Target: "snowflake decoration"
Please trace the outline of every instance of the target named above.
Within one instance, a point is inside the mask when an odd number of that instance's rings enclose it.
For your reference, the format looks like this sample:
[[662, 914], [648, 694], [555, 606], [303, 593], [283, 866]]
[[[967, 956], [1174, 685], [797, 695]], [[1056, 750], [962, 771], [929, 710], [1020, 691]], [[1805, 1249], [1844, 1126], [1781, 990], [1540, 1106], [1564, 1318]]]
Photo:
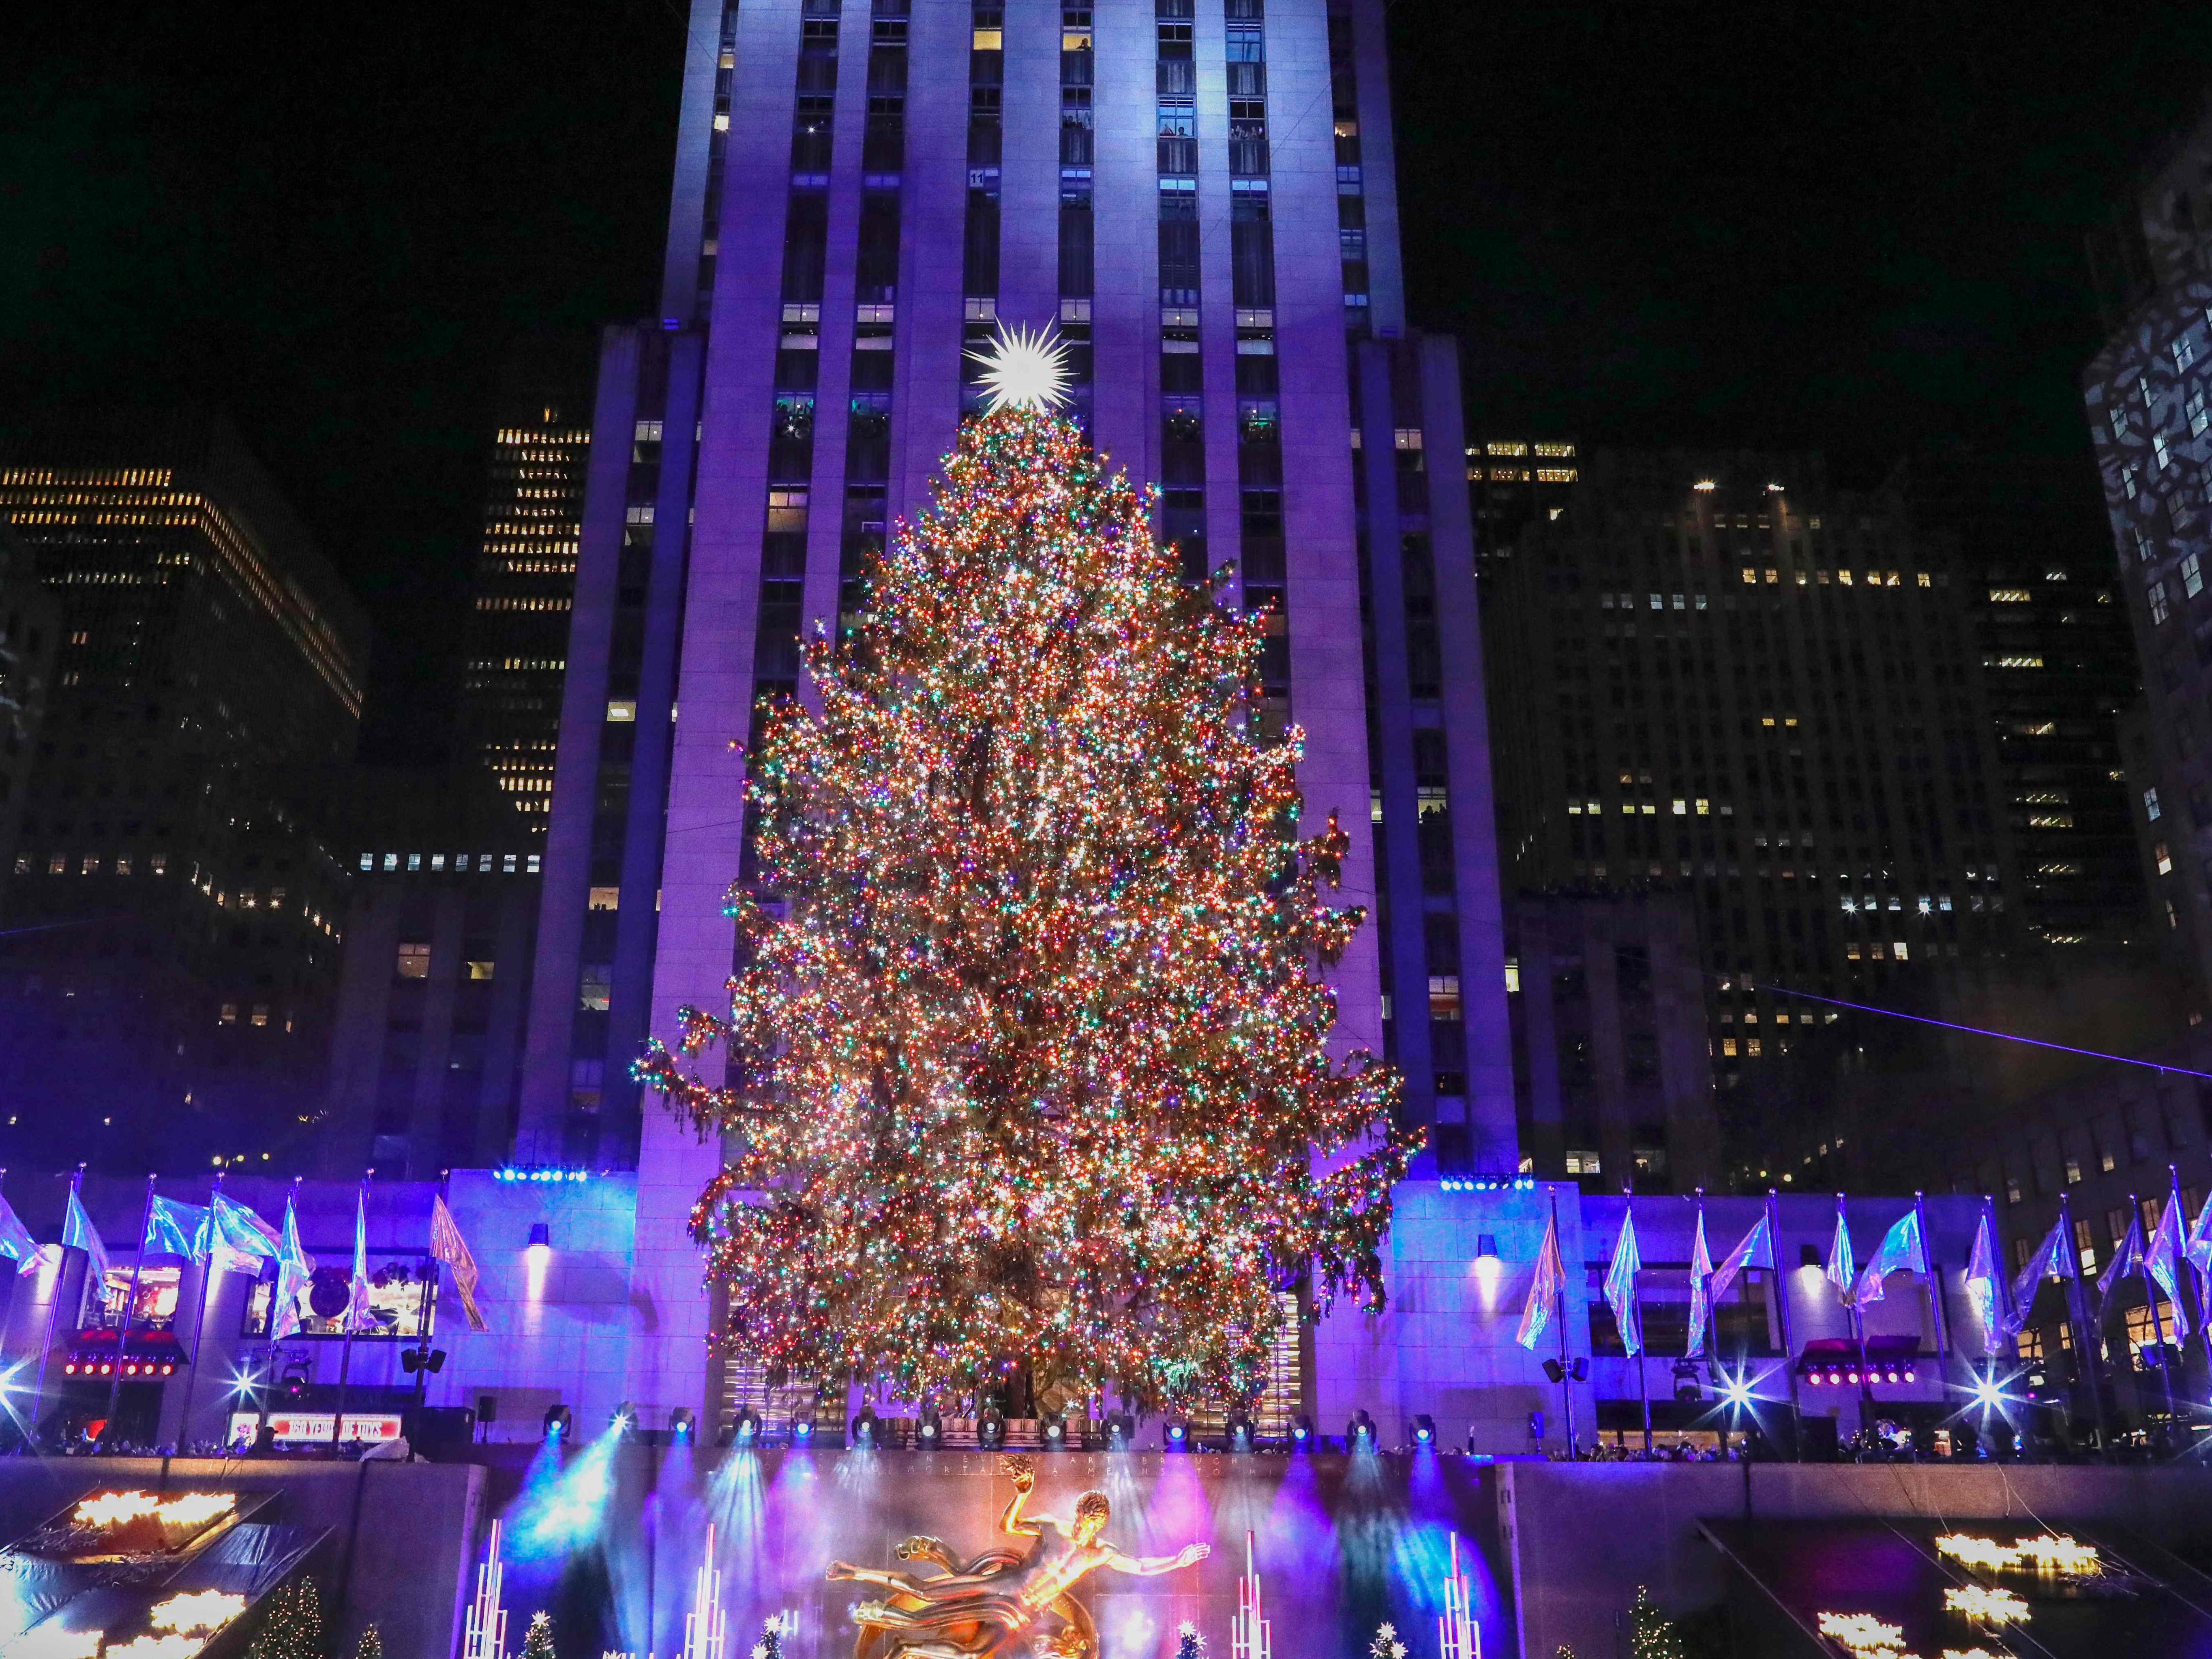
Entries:
[[1023, 325], [1009, 328], [1002, 325], [988, 346], [965, 354], [982, 368], [981, 382], [986, 394], [986, 413], [995, 414], [1012, 408], [1048, 412], [1068, 403], [1066, 344], [1049, 328], [1033, 331]]
[[1407, 1659], [1408, 1650], [1406, 1644], [1399, 1638], [1393, 1624], [1386, 1622], [1379, 1626], [1369, 1651], [1371, 1659]]

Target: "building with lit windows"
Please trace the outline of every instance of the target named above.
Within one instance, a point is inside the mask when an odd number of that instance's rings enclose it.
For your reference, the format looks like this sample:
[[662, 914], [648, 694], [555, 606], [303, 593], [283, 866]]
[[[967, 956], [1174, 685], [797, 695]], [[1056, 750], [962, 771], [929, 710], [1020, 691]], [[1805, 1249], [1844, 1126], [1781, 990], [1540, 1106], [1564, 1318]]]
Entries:
[[2119, 584], [2141, 661], [2144, 692], [2139, 768], [2129, 769], [2130, 807], [2151, 889], [2153, 929], [2201, 982], [2212, 981], [2212, 597], [2207, 595], [2207, 563], [2212, 563], [2212, 116], [2172, 141], [2139, 182], [2099, 274], [2111, 336], [2084, 373], [2085, 403], [2118, 557]]
[[1518, 1166], [1462, 420], [1454, 343], [1407, 330], [1400, 277], [1382, 9], [1370, 0], [1176, 0], [1061, 8], [844, 0], [694, 4], [660, 314], [605, 335], [586, 492], [515, 1147], [521, 1163], [639, 1170], [639, 1291], [665, 1310], [659, 1334], [634, 1355], [639, 1398], [709, 1404], [699, 1343], [710, 1316], [682, 1224], [716, 1156], [641, 1101], [628, 1062], [683, 1003], [714, 1004], [731, 963], [724, 890], [746, 873], [743, 759], [757, 697], [796, 686], [801, 635], [854, 607], [862, 562], [902, 514], [915, 512], [979, 392], [969, 353], [1004, 325], [1055, 329], [1072, 349], [1074, 409], [1111, 463], [1160, 486], [1159, 523], [1194, 580], [1233, 562], [1227, 597], [1273, 616], [1262, 662], [1265, 724], [1304, 726], [1306, 811], [1339, 817], [1353, 839], [1341, 897], [1377, 915], [1340, 966], [1341, 1040], [1390, 1053], [1408, 1077], [1405, 1106], [1451, 1168], [1509, 1174]]
[[1496, 564], [1512, 556], [1523, 531], [1532, 522], [1554, 519], [1563, 512], [1580, 471], [1577, 444], [1568, 441], [1486, 438], [1466, 447], [1467, 471], [1474, 521], [1475, 552], [1479, 575], [1485, 577]]
[[337, 959], [346, 877], [318, 823], [324, 781], [353, 755], [369, 639], [363, 616], [259, 467], [221, 420], [173, 415], [27, 422], [0, 428], [0, 507], [60, 611], [61, 640], [45, 715], [22, 783], [21, 817], [0, 870], [0, 1089], [12, 1121], [0, 1127], [7, 1159], [33, 1165], [83, 1156], [88, 1114], [112, 1138], [92, 1139], [94, 1163], [131, 1169], [206, 1166], [210, 1156], [280, 1151], [312, 1133], [302, 1115], [318, 1096]]
[[[1951, 571], [1920, 543], [1899, 493], [1832, 489], [1817, 456], [1585, 452], [1571, 499], [1525, 525], [1511, 556], [1490, 568], [1486, 597], [1506, 879], [1525, 893], [1687, 892], [1694, 906], [1712, 1066], [1736, 1177], [1816, 1179], [1885, 1064], [1907, 1057], [1893, 1028], [1872, 1037], [1818, 997], [1884, 1003], [1932, 996], [1954, 964], [2005, 955], [2018, 936], [2014, 848], [1971, 622]], [[1617, 1128], [1571, 1117], [1561, 1125], [1561, 1149], [1598, 1149]]]
[[542, 833], [550, 810], [591, 431], [574, 402], [544, 397], [511, 399], [493, 443], [458, 713], [460, 753], [494, 775], [531, 831]]

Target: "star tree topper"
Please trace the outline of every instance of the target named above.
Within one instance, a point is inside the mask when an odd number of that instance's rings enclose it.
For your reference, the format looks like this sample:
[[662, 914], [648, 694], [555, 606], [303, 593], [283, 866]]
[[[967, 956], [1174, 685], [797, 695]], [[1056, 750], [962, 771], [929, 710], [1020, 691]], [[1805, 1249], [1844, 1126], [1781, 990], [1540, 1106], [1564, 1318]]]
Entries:
[[1068, 403], [1067, 346], [1050, 327], [1033, 331], [1025, 325], [1001, 326], [988, 346], [966, 354], [982, 368], [981, 381], [986, 393], [986, 414], [997, 414], [1008, 410], [1026, 410], [1048, 414]]

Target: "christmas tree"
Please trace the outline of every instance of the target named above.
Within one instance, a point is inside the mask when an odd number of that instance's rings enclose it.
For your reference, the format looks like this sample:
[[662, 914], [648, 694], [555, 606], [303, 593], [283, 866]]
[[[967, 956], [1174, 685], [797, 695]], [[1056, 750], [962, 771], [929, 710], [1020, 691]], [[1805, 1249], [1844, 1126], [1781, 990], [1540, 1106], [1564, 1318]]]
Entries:
[[358, 1640], [354, 1659], [383, 1659], [383, 1648], [379, 1626], [373, 1622], [364, 1628]]
[[761, 1637], [750, 1649], [750, 1659], [782, 1659], [781, 1643], [781, 1624], [779, 1618], [772, 1616], [763, 1621]]
[[1409, 1140], [1387, 1129], [1397, 1076], [1365, 1053], [1334, 1060], [1324, 1049], [1336, 1005], [1322, 977], [1364, 918], [1324, 902], [1349, 843], [1337, 824], [1301, 838], [1297, 731], [1271, 745], [1254, 733], [1262, 617], [1235, 615], [1179, 580], [1174, 552], [1153, 542], [1144, 495], [1103, 469], [1075, 425], [1015, 405], [968, 426], [930, 511], [876, 562], [865, 613], [842, 640], [811, 641], [805, 659], [818, 704], [765, 707], [748, 772], [755, 881], [731, 890], [739, 952], [726, 1016], [682, 1010], [681, 1055], [725, 1046], [728, 1080], [710, 1085], [656, 1042], [637, 1067], [705, 1133], [725, 1134], [740, 1148], [693, 1211], [693, 1226], [729, 1297], [731, 1339], [771, 1366], [891, 1378], [908, 1398], [983, 1387], [1025, 1361], [1037, 1378], [1089, 1388], [1109, 1379], [1146, 1399], [1254, 1395], [1280, 1314], [1275, 1290], [1316, 1265], [1320, 1291], [1383, 1295], [1377, 1249]]
[[319, 1592], [313, 1578], [301, 1577], [280, 1585], [269, 1597], [268, 1609], [260, 1630], [248, 1650], [248, 1659], [323, 1659], [324, 1638]]
[[1630, 1614], [1631, 1654], [1633, 1659], [1685, 1659], [1685, 1650], [1679, 1635], [1651, 1600], [1648, 1587], [1638, 1586]]
[[556, 1659], [553, 1638], [553, 1630], [550, 1614], [542, 1610], [533, 1614], [526, 1631], [524, 1644], [518, 1659]]
[[1206, 1659], [1206, 1647], [1202, 1634], [1195, 1623], [1187, 1620], [1180, 1624], [1177, 1630], [1177, 1644], [1173, 1659]]

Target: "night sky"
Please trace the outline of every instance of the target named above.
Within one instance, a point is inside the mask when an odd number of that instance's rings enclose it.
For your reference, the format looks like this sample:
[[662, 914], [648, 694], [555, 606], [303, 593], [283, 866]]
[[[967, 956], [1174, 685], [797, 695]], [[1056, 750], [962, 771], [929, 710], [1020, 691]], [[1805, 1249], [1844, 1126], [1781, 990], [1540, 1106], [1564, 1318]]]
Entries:
[[[2086, 463], [2074, 378], [2100, 336], [2081, 246], [2158, 138], [2191, 117], [2212, 81], [2212, 7], [2142, 0], [2005, 7], [1492, 6], [1403, 0], [1393, 10], [1410, 311], [1417, 322], [1462, 335], [1474, 431], [1604, 441], [1825, 447], [1848, 474], [1954, 445]], [[381, 629], [368, 751], [386, 760], [436, 751], [501, 364], [539, 349], [587, 363], [598, 323], [652, 310], [663, 228], [683, 27], [677, 0], [312, 9], [237, 0], [221, 5], [40, 9], [40, 37], [16, 25], [0, 61], [0, 403], [204, 400], [227, 408], [367, 601]]]

